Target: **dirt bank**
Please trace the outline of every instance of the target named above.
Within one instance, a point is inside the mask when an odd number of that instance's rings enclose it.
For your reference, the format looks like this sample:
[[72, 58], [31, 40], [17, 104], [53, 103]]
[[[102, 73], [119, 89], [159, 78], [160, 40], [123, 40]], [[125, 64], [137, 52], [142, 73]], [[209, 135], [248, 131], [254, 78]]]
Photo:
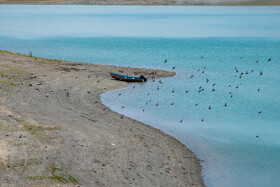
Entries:
[[127, 83], [114, 80], [109, 76], [108, 71], [125, 72], [131, 75], [138, 75], [142, 74], [149, 78], [155, 77], [172, 76], [172, 72], [157, 70], [138, 69], [52, 60], [24, 56], [2, 51], [0, 55], [0, 185], [5, 186], [17, 185], [64, 186], [71, 186], [75, 185], [86, 186], [204, 186], [201, 176], [201, 168], [199, 161], [191, 151], [175, 139], [153, 128], [120, 115], [110, 110], [101, 103], [100, 96], [104, 92], [125, 87]]

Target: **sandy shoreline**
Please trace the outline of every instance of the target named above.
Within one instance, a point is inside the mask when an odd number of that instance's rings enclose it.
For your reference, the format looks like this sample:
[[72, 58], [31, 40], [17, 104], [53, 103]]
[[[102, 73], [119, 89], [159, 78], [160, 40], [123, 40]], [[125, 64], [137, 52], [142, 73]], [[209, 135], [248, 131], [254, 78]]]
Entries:
[[22, 55], [6, 52], [0, 52], [0, 182], [3, 186], [18, 185], [31, 186], [35, 185], [46, 186], [71, 186], [75, 185], [86, 186], [205, 186], [201, 176], [201, 168], [198, 158], [180, 142], [156, 129], [113, 112], [101, 103], [100, 96], [104, 92], [125, 87], [127, 83], [114, 80], [109, 76], [108, 72], [126, 72], [131, 75], [137, 75], [143, 74], [149, 78], [156, 77], [172, 76], [174, 72], [168, 72], [160, 70], [154, 70], [130, 68], [82, 63], [51, 60], [39, 58], [33, 58]]

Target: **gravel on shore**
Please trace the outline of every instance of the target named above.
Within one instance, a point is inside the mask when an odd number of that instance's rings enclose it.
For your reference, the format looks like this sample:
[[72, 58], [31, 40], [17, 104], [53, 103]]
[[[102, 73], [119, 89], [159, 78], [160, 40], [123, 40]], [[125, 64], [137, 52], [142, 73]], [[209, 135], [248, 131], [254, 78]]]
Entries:
[[156, 78], [174, 75], [174, 72], [150, 69], [142, 69], [81, 63], [46, 59], [1, 51], [0, 56], [0, 185], [5, 186], [123, 186], [205, 186], [201, 176], [201, 167], [199, 159], [184, 145], [172, 137], [167, 135], [156, 129], [116, 113], [112, 111], [101, 103], [100, 95], [105, 92], [126, 87], [127, 83], [111, 79], [108, 71], [138, 76], [142, 74], [149, 78]]

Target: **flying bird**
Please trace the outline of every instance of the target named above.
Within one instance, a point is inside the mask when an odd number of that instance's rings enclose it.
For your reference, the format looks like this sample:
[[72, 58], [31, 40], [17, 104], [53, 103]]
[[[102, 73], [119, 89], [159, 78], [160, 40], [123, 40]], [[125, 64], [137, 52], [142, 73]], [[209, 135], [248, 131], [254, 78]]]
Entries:
[[167, 60], [166, 58], [164, 61], [164, 65], [167, 61]]

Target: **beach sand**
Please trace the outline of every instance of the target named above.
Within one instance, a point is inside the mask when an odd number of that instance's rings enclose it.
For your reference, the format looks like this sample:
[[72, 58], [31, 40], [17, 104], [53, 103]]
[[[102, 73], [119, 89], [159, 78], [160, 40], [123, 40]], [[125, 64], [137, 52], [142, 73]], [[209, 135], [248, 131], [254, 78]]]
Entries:
[[188, 148], [178, 141], [156, 129], [116, 113], [112, 111], [101, 103], [100, 95], [105, 92], [126, 87], [127, 83], [111, 79], [108, 71], [138, 76], [142, 74], [148, 78], [155, 78], [174, 75], [174, 73], [160, 70], [151, 70], [61, 61], [38, 58], [1, 51], [0, 56], [0, 185], [5, 186], [72, 186], [76, 185], [83, 186], [204, 186], [201, 174], [201, 168], [199, 160]]

